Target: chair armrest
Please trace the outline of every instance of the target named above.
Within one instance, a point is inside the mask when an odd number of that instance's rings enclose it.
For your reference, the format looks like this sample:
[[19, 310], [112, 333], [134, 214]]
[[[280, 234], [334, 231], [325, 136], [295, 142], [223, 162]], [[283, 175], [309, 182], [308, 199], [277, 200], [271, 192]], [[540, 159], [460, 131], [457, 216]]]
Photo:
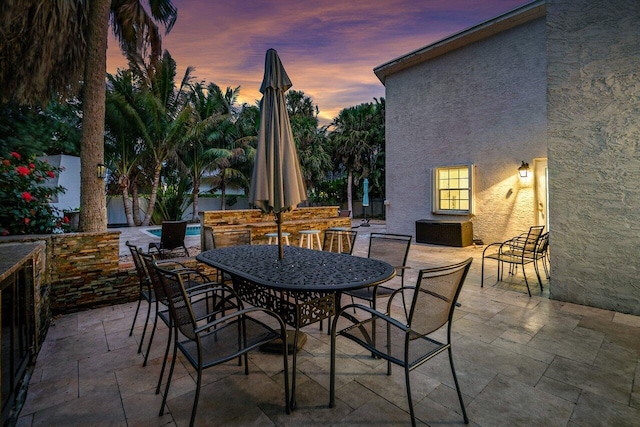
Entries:
[[500, 248], [497, 250], [501, 250], [500, 249], [504, 243], [505, 242], [493, 242], [495, 243], [488, 244], [483, 251], [483, 258], [485, 255], [486, 251], [492, 247], [498, 246]]
[[[247, 307], [249, 308], [244, 308], [214, 320], [198, 327], [194, 329], [194, 333], [198, 334], [205, 332], [219, 324], [224, 323], [234, 318], [244, 316], [252, 312], [262, 312], [267, 314], [276, 319], [280, 325], [281, 329], [281, 335], [282, 337], [286, 336], [286, 330], [284, 322], [278, 314], [271, 310], [265, 308], [259, 307]], [[287, 346], [282, 346], [286, 349]]]
[[[340, 308], [334, 317], [332, 328], [332, 331], [335, 332], [338, 318], [343, 314], [356, 325], [362, 321], [352, 316], [349, 313], [345, 313], [347, 309], [359, 309], [369, 313], [372, 317], [376, 317], [381, 319], [395, 326], [404, 331], [407, 331], [407, 326], [389, 315], [376, 310], [366, 305], [360, 304], [349, 304]], [[364, 321], [370, 320], [370, 318], [364, 319]]]

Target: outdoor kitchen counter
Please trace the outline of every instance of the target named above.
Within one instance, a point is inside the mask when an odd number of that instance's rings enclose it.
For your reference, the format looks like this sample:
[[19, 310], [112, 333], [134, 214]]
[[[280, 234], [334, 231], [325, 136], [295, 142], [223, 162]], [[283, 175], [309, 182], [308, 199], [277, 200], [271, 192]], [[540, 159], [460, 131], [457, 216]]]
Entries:
[[38, 248], [46, 244], [42, 241], [38, 242], [12, 243], [0, 244], [0, 282], [2, 281], [16, 271], [31, 258]]

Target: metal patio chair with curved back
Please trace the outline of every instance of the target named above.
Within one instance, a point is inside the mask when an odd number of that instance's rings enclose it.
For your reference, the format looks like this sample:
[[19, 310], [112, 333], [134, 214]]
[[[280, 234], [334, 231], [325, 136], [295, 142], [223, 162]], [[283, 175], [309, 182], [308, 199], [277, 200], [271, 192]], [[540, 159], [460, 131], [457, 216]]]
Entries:
[[[393, 364], [404, 368], [407, 397], [412, 425], [416, 425], [415, 416], [411, 394], [410, 371], [416, 368], [446, 350], [448, 351], [450, 367], [465, 423], [469, 423], [454, 366], [451, 345], [451, 325], [457, 300], [473, 259], [469, 258], [462, 262], [446, 266], [419, 270], [416, 286], [402, 287], [391, 294], [384, 313], [362, 304], [350, 304], [339, 309], [332, 323], [330, 370], [330, 407], [335, 407], [336, 345], [337, 334], [362, 346], [374, 355], [387, 361], [387, 375], [391, 375]], [[441, 328], [447, 324], [446, 340], [439, 341], [429, 336]], [[339, 319], [348, 322], [348, 326], [338, 331], [337, 326]], [[351, 314], [353, 308], [359, 316]]]
[[[192, 306], [195, 295], [186, 293], [182, 275], [178, 272], [166, 270], [156, 265], [156, 269], [167, 296], [175, 336], [172, 359], [160, 412], [163, 415], [177, 357], [178, 349], [196, 371], [196, 391], [191, 413], [190, 426], [194, 425], [201, 388], [203, 370], [237, 358], [244, 358], [244, 374], [248, 375], [248, 352], [258, 349], [262, 345], [279, 338], [286, 343], [286, 329], [283, 320], [273, 311], [257, 307], [243, 308], [241, 301], [231, 287], [224, 285], [201, 291], [208, 299], [213, 292], [213, 302], [209, 317], [198, 319]], [[283, 358], [285, 411], [290, 414], [289, 375], [287, 345], [282, 346]], [[238, 306], [237, 310], [229, 311], [228, 306]], [[260, 321], [251, 315], [262, 315]]]
[[148, 252], [157, 251], [161, 258], [169, 258], [179, 256], [189, 256], [189, 252], [185, 245], [185, 241], [187, 221], [163, 221], [161, 231], [161, 241], [149, 243]]
[[[148, 274], [149, 280], [154, 294], [155, 312], [154, 321], [143, 362], [143, 367], [147, 364], [159, 319], [170, 328], [171, 322], [166, 294], [158, 276], [154, 263], [158, 263], [166, 269], [181, 273], [184, 277], [183, 281], [186, 287], [188, 293], [194, 292], [214, 286], [218, 285], [216, 281], [211, 281], [209, 277], [198, 271], [187, 267], [183, 264], [175, 260], [157, 260], [154, 254], [143, 253], [139, 253]], [[172, 329], [169, 329], [169, 334], [160, 376], [161, 381], [163, 375], [170, 345]], [[199, 315], [206, 311], [206, 307], [201, 310], [199, 306]], [[158, 394], [160, 390], [160, 381], [156, 391]], [[142, 347], [142, 339], [140, 345]]]
[[153, 291], [148, 273], [143, 261], [140, 255], [139, 248], [127, 241], [124, 244], [129, 248], [139, 281], [139, 293], [137, 305], [129, 335], [132, 336], [141, 304], [143, 300], [147, 302], [148, 305], [146, 317], [138, 349], [138, 353], [140, 353], [142, 349], [142, 345], [144, 340], [150, 316], [151, 308], [152, 305], [155, 301], [155, 295]]
[[[240, 245], [248, 245], [252, 244], [252, 234], [250, 229], [232, 230], [214, 231], [212, 227], [207, 226], [203, 230], [203, 241], [206, 247], [202, 250], [207, 250]], [[222, 283], [232, 283], [231, 276], [227, 273], [217, 270], [217, 280]]]
[[[535, 255], [536, 251], [539, 247], [540, 241], [543, 235], [544, 225], [538, 226], [531, 226], [529, 231], [506, 241], [494, 243], [487, 245], [483, 251], [481, 270], [481, 287], [483, 287], [484, 281], [484, 265], [485, 259], [492, 259], [498, 261], [497, 280], [498, 282], [502, 280], [504, 276], [503, 270], [505, 263], [512, 267], [522, 266], [523, 274], [529, 297], [531, 297], [531, 292], [526, 274], [525, 266], [529, 264], [533, 264], [541, 291], [543, 290], [542, 282], [537, 264]], [[512, 268], [508, 274], [515, 274]]]
[[[385, 233], [371, 233], [369, 242], [368, 257], [374, 259], [386, 262], [394, 267], [396, 271], [396, 277], [400, 277], [400, 287], [404, 286], [405, 269], [411, 268], [406, 265], [412, 239], [412, 236], [408, 235]], [[391, 287], [388, 281], [386, 283], [356, 290], [343, 292], [350, 297], [353, 304], [355, 297], [369, 302], [370, 306], [375, 310], [377, 305], [377, 299], [390, 296], [398, 287]]]
[[549, 233], [547, 232], [540, 236], [540, 238], [533, 253], [531, 254], [527, 254], [527, 256], [531, 256], [534, 260], [534, 268], [536, 269], [536, 273], [540, 276], [540, 272], [539, 263], [542, 263], [546, 278], [549, 280], [550, 274], [548, 265], [549, 239]]
[[[409, 268], [406, 264], [411, 243], [412, 236], [407, 235], [384, 233], [371, 233], [370, 237], [368, 253], [368, 258], [384, 261], [392, 265], [396, 270], [396, 277], [400, 277], [400, 287], [404, 286], [405, 270]], [[388, 297], [396, 290], [388, 284], [378, 285], [343, 293], [353, 298], [358, 298], [368, 301], [373, 309], [376, 309], [376, 299], [382, 297]]]

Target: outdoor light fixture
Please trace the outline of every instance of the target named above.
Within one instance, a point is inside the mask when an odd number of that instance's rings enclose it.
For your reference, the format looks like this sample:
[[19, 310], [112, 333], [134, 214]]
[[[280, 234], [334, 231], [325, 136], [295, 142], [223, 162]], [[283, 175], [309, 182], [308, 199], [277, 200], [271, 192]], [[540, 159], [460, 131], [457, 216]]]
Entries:
[[519, 174], [521, 178], [527, 178], [530, 167], [529, 169], [529, 164], [523, 161], [520, 167], [518, 169]]
[[97, 166], [97, 178], [102, 179], [104, 179], [106, 175], [106, 165], [101, 163], [98, 163]]

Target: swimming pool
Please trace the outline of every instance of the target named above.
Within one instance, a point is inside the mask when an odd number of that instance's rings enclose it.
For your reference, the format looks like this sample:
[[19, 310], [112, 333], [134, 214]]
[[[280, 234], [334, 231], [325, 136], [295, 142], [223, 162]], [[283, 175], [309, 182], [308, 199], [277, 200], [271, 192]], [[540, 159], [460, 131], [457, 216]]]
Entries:
[[[200, 225], [188, 225], [186, 229], [186, 236], [199, 236], [200, 234]], [[146, 231], [151, 234], [157, 237], [161, 237], [161, 228], [154, 228], [152, 229], [147, 229]]]

